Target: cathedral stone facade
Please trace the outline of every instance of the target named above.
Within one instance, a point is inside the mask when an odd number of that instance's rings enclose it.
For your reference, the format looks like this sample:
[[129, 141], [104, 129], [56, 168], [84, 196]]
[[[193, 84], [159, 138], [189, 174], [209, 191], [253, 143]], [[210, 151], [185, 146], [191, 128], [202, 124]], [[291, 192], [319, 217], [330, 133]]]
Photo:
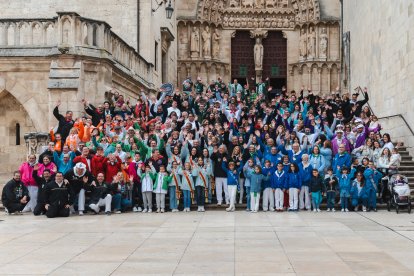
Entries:
[[177, 73], [180, 82], [190, 75], [193, 79], [199, 76], [207, 83], [216, 80], [220, 76], [227, 82], [237, 79], [242, 83], [251, 78], [262, 79], [269, 78], [271, 85], [278, 90], [284, 85], [289, 89], [299, 90], [302, 86], [310, 88], [317, 93], [326, 94], [336, 89], [340, 84], [341, 53], [340, 48], [340, 1], [316, 0], [208, 0], [177, 1], [178, 10], [177, 19], [178, 52]]

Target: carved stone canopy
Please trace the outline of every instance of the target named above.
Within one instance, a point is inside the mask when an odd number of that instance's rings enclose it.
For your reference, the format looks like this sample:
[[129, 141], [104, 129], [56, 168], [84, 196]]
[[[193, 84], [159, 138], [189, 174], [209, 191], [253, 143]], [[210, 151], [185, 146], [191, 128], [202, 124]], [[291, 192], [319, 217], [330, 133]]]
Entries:
[[255, 39], [256, 38], [266, 38], [268, 34], [268, 31], [267, 30], [259, 29], [255, 29], [250, 31], [250, 37]]

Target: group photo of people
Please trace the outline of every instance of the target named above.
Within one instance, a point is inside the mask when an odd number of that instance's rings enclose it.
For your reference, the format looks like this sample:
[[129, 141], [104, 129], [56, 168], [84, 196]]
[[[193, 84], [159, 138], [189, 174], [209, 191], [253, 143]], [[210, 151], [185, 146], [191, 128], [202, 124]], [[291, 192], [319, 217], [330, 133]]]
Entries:
[[2, 202], [8, 214], [32, 213], [36, 216], [45, 215], [49, 218], [102, 213], [109, 215], [130, 212], [150, 213], [206, 211], [206, 206], [223, 206], [215, 209], [231, 212], [237, 211], [262, 212], [306, 211], [319, 212], [377, 211], [377, 201], [383, 201], [386, 187], [381, 179], [398, 171], [401, 159], [398, 149], [400, 145], [393, 142], [389, 134], [383, 132], [379, 122], [368, 106], [369, 93], [367, 88], [357, 90], [353, 93], [341, 92], [338, 88], [329, 95], [318, 95], [309, 87], [294, 91], [272, 89], [268, 79], [260, 80], [253, 78], [242, 85], [236, 79], [227, 85], [221, 78], [206, 84], [199, 76], [194, 82], [189, 76], [177, 89], [163, 85], [157, 93], [139, 92], [136, 99], [128, 98], [112, 88], [104, 102], [92, 102], [85, 98], [78, 104], [84, 107], [84, 114], [76, 118], [71, 110], [62, 110], [59, 100], [52, 112], [58, 123], [50, 129], [48, 146], [39, 156], [29, 155], [2, 190]]

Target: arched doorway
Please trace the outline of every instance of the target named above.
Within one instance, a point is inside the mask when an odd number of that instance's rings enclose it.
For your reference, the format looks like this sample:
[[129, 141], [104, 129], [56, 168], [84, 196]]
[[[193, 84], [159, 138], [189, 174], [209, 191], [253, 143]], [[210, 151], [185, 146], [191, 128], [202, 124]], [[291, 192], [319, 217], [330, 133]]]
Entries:
[[10, 172], [16, 170], [20, 164], [26, 157], [26, 145], [23, 137], [25, 133], [35, 131], [35, 129], [32, 121], [28, 114], [24, 108], [13, 95], [6, 91], [0, 92], [0, 162], [2, 165], [0, 169], [0, 181], [6, 176], [6, 179], [10, 178]]

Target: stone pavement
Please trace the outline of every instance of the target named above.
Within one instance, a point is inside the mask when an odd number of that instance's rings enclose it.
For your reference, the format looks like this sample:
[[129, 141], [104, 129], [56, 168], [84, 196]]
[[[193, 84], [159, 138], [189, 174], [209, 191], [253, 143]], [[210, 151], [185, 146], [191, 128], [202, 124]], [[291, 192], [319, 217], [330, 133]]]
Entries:
[[398, 215], [393, 212], [381, 211], [377, 213], [311, 213], [307, 212], [291, 213], [263, 213], [252, 214], [241, 211], [229, 213], [221, 211], [210, 211], [205, 213], [190, 213], [140, 214], [132, 213], [108, 216], [104, 215], [50, 219], [30, 215], [16, 216], [0, 215], [0, 274], [103, 275], [142, 275], [146, 274], [169, 275], [266, 275], [288, 274], [295, 275], [313, 274], [358, 275], [414, 275], [414, 215], [405, 213]]

